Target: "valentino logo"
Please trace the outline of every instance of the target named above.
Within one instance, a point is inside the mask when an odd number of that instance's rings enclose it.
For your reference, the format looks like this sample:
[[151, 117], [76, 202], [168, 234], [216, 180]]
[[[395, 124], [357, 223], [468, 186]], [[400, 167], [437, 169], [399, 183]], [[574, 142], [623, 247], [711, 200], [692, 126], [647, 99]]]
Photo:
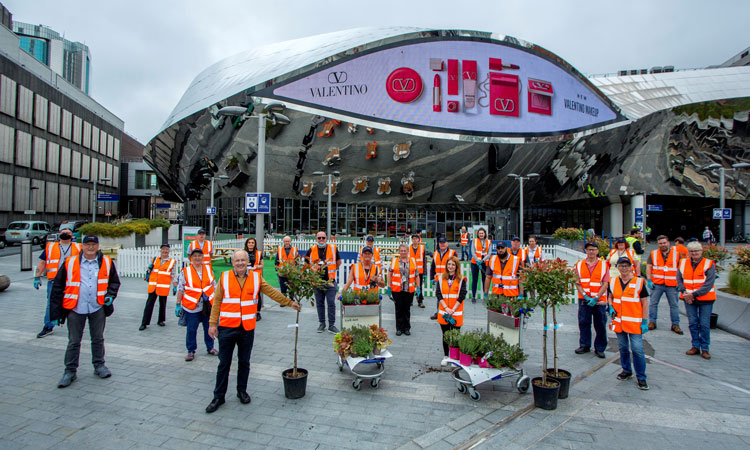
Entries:
[[402, 103], [409, 103], [414, 101], [421, 95], [423, 88], [423, 83], [419, 74], [414, 69], [403, 67], [395, 70], [389, 75], [386, 81], [386, 90], [389, 96], [395, 101]]
[[511, 112], [515, 111], [515, 103], [513, 99], [496, 98], [494, 102], [494, 107], [496, 111], [503, 112]]
[[339, 84], [344, 83], [347, 81], [348, 77], [346, 72], [342, 71], [333, 71], [328, 74], [328, 82], [331, 84]]
[[530, 83], [532, 87], [537, 89], [550, 90], [552, 86], [548, 83], [540, 81], [534, 80], [533, 79]]

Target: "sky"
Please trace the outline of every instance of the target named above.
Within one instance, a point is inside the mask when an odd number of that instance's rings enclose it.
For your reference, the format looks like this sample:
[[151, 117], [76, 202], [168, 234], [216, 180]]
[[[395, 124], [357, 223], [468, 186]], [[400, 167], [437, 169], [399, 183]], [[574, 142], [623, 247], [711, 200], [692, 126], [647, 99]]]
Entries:
[[69, 40], [82, 42], [89, 46], [92, 56], [91, 97], [125, 121], [125, 131], [145, 144], [154, 137], [194, 77], [205, 68], [226, 57], [266, 44], [335, 31], [368, 26], [410, 26], [444, 29], [463, 29], [496, 32], [534, 43], [554, 52], [585, 74], [611, 73], [618, 70], [670, 65], [680, 68], [697, 68], [721, 63], [750, 46], [750, 28], [746, 25], [750, 12], [750, 1], [646, 0], [617, 1], [561, 0], [512, 1], [504, 0], [410, 0], [340, 1], [318, 0], [256, 1], [140, 0], [121, 1], [47, 0], [0, 0], [12, 12], [14, 20], [47, 26], [64, 35]]

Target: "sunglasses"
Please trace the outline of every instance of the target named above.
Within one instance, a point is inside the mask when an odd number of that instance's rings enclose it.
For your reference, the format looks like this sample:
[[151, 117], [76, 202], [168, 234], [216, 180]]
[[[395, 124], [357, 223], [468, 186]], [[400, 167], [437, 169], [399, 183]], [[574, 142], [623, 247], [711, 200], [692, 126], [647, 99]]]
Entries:
[[326, 240], [326, 237], [318, 237], [315, 239], [320, 240]]

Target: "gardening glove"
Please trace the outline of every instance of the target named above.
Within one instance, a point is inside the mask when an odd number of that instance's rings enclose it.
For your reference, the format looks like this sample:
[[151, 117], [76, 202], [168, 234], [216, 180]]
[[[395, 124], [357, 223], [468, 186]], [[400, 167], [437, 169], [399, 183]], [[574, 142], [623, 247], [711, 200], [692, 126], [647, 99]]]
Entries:
[[35, 276], [34, 279], [33, 284], [34, 288], [38, 290], [41, 285], [41, 281], [39, 276]]
[[649, 279], [647, 282], [648, 289], [650, 290], [654, 289], [654, 285], [655, 286], [652, 280]]
[[616, 317], [616, 312], [612, 305], [608, 305], [608, 312], [611, 317]]
[[518, 297], [516, 297], [520, 300], [526, 299], [525, 298], [525, 294], [523, 293], [519, 293]]
[[447, 323], [451, 325], [455, 325], [456, 321], [452, 316], [446, 313], [444, 313], [442, 317]]
[[105, 297], [105, 301], [104, 305], [107, 306], [111, 306], [113, 302], [114, 298], [110, 296], [106, 296], [108, 297]]
[[593, 307], [595, 306], [597, 302], [597, 298], [588, 296], [585, 296], [585, 297], [588, 301], [588, 306]]
[[172, 294], [173, 296], [177, 294], [177, 286], [173, 286], [172, 290]]
[[392, 290], [390, 286], [389, 286], [387, 290], [387, 293], [389, 297], [392, 297]]
[[175, 316], [179, 318], [181, 309], [181, 307], [180, 303], [177, 303], [176, 305], [175, 312]]
[[417, 297], [420, 296], [421, 292], [421, 288], [420, 287], [416, 287], [415, 294]]
[[641, 334], [645, 334], [648, 332], [648, 328], [647, 319], [642, 319], [641, 328]]

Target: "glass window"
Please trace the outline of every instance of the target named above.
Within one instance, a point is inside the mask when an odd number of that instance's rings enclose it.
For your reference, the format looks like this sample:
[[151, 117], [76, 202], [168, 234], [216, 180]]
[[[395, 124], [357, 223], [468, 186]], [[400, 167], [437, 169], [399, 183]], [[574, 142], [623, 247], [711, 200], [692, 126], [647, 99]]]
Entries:
[[148, 171], [136, 170], [135, 177], [135, 189], [158, 189], [158, 184], [156, 174], [152, 171]]

